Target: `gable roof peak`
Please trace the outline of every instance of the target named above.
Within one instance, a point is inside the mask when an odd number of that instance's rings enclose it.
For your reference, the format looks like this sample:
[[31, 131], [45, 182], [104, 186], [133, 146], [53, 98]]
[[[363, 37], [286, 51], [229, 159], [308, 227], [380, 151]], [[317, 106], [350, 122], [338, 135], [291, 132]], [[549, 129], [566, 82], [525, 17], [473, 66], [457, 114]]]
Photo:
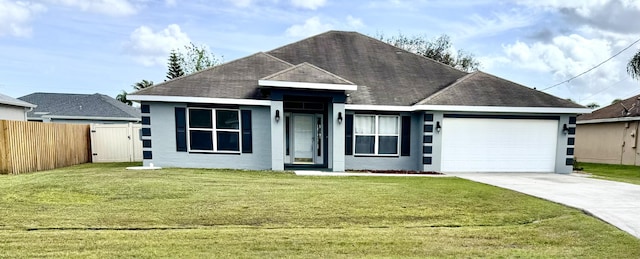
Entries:
[[317, 83], [338, 84], [355, 85], [354, 83], [319, 67], [307, 62], [304, 62], [289, 68], [285, 69], [263, 78], [261, 80], [281, 81], [296, 82]]

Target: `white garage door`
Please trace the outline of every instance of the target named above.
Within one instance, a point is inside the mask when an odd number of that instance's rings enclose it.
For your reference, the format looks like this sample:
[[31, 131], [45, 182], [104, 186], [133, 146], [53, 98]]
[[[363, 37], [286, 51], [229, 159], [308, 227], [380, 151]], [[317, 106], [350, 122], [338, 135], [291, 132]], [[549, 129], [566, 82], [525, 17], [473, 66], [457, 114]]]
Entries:
[[444, 118], [442, 128], [442, 158], [441, 171], [446, 172], [554, 172], [555, 166], [558, 126], [558, 120], [509, 119], [462, 118]]

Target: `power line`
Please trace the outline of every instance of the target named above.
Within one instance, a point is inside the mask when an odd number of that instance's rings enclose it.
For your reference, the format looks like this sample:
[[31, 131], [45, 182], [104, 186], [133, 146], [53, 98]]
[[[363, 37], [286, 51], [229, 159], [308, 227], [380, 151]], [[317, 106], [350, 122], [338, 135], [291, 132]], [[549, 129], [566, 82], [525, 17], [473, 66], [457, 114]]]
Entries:
[[623, 82], [626, 82], [623, 80], [621, 80], [617, 82], [617, 83], [609, 85], [609, 86], [601, 90], [586, 97], [580, 98], [578, 99], [581, 100], [587, 100], [592, 97], [603, 92], [612, 88], [618, 85]]
[[547, 90], [571, 81], [572, 80], [577, 78], [599, 67], [605, 63], [616, 57], [622, 53], [623, 52], [630, 48], [637, 43], [640, 42], [640, 37], [639, 39], [635, 41], [628, 46], [623, 49], [612, 56], [593, 67], [583, 72], [564, 81], [558, 83], [546, 88], [545, 88], [540, 91], [545, 91]]

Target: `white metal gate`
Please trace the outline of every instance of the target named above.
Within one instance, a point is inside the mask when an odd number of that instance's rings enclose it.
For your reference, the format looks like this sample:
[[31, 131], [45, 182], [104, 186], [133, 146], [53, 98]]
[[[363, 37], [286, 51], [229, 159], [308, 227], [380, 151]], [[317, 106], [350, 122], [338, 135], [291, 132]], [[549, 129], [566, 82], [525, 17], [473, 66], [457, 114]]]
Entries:
[[91, 136], [92, 162], [96, 163], [103, 162], [129, 162], [142, 161], [142, 142], [140, 139], [140, 133], [141, 125], [139, 124], [127, 123], [129, 124], [91, 124]]

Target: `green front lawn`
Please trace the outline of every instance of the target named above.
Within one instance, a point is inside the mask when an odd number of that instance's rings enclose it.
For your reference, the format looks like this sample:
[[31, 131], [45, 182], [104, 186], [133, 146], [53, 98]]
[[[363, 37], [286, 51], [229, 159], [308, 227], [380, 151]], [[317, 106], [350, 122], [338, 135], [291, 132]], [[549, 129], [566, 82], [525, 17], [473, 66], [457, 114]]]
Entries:
[[603, 164], [587, 163], [579, 163], [579, 167], [582, 167], [584, 172], [591, 174], [598, 178], [609, 180], [624, 182], [636, 184], [640, 184], [640, 166], [618, 165]]
[[577, 210], [510, 191], [455, 178], [389, 177], [300, 177], [284, 173], [245, 171], [186, 169], [164, 169], [160, 171], [124, 171], [125, 164], [88, 164], [68, 168], [17, 176], [0, 176], [0, 257], [299, 257], [495, 257], [549, 257], [640, 258], [640, 240]]

